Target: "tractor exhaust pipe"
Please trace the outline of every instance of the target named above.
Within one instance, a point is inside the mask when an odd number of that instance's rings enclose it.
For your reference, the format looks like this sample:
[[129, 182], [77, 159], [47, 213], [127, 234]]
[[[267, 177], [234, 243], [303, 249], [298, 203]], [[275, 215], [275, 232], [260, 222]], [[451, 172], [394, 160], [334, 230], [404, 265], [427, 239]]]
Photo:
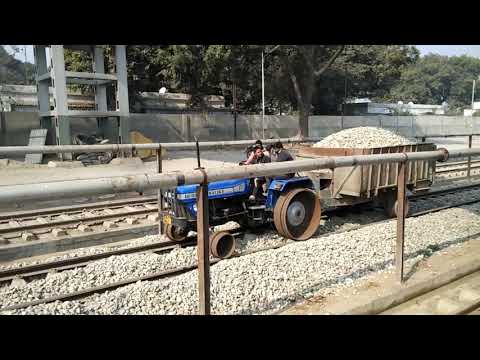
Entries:
[[210, 249], [212, 255], [220, 259], [224, 259], [228, 258], [232, 256], [235, 250], [235, 240], [234, 236], [230, 233], [226, 231], [220, 231], [213, 233], [210, 237]]

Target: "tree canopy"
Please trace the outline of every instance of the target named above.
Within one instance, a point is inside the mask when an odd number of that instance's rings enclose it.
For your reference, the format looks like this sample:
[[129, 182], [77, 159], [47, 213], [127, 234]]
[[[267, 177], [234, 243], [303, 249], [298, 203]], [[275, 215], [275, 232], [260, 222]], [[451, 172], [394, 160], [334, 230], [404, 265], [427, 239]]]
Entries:
[[480, 73], [480, 59], [467, 56], [456, 56], [450, 57], [430, 54], [422, 58], [404, 70], [399, 80], [391, 90], [391, 97], [401, 99], [405, 102], [440, 104], [447, 102], [452, 109], [460, 109], [471, 104], [472, 85], [472, 81], [477, 80]]
[[[435, 104], [446, 102], [453, 108], [461, 108], [470, 105], [472, 82], [480, 73], [480, 59], [467, 56], [448, 57], [436, 55], [421, 56], [415, 46], [391, 45], [219, 45], [128, 45], [127, 58], [130, 96], [134, 104], [135, 94], [141, 91], [157, 91], [164, 86], [171, 92], [181, 92], [191, 94], [191, 107], [204, 108], [204, 96], [209, 95], [221, 95], [225, 97], [227, 107], [232, 104], [232, 84], [236, 85], [237, 109], [244, 113], [260, 113], [262, 108], [261, 66], [262, 50], [265, 54], [265, 109], [267, 114], [296, 113], [305, 118], [310, 114], [338, 114], [345, 98], [366, 97], [378, 102], [407, 102]], [[27, 70], [27, 83], [33, 84], [33, 64], [23, 64], [8, 53], [0, 46], [0, 83], [25, 84], [25, 66]], [[84, 71], [91, 69], [91, 60], [86, 54], [66, 50], [66, 65], [73, 70]], [[112, 51], [106, 48], [107, 65], [112, 63]]]
[[35, 78], [34, 69], [34, 65], [30, 63], [24, 63], [18, 60], [12, 55], [8, 54], [4, 46], [0, 46], [0, 84], [10, 84], [27, 85], [31, 85], [35, 84], [34, 80]]

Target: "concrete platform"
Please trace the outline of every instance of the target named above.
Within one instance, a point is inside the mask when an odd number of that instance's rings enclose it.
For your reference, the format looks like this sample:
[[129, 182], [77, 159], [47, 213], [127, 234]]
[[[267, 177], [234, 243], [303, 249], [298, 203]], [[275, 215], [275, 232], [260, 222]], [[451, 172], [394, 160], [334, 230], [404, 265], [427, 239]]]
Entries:
[[406, 280], [401, 286], [398, 282], [393, 272], [374, 274], [358, 281], [352, 286], [338, 291], [332, 296], [314, 298], [302, 303], [296, 304], [283, 311], [280, 315], [360, 315], [375, 314], [383, 312], [389, 308], [420, 295], [426, 291], [431, 291], [459, 278], [480, 270], [480, 233], [479, 236], [460, 245], [446, 249], [405, 268]]

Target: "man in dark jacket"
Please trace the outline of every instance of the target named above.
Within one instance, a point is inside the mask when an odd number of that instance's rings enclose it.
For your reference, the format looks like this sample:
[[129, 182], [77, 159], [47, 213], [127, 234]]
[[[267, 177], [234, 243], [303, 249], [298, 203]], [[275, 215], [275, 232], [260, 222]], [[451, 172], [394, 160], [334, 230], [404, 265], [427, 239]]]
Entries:
[[[294, 159], [292, 155], [285, 149], [284, 150], [283, 144], [279, 141], [274, 144], [271, 150], [271, 161], [276, 162], [293, 161]], [[272, 180], [285, 180], [293, 177], [296, 175], [293, 173], [289, 173], [284, 175], [277, 175], [272, 178], [267, 178], [267, 191], [269, 187]]]

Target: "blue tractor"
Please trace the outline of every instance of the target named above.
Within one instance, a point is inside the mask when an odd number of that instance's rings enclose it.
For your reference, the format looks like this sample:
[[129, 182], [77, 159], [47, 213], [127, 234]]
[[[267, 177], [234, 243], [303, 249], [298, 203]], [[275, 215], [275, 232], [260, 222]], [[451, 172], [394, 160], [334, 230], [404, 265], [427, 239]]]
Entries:
[[[284, 180], [271, 180], [266, 193], [258, 198], [252, 199], [251, 195], [254, 187], [254, 179], [244, 179], [213, 182], [208, 185], [209, 209], [209, 225], [214, 226], [223, 224], [233, 220], [246, 229], [255, 229], [270, 223], [274, 225], [280, 235], [295, 240], [305, 240], [311, 237], [317, 230], [320, 220], [320, 202], [311, 179], [307, 177], [292, 177]], [[196, 195], [198, 185], [186, 185], [164, 192], [164, 198], [167, 204], [162, 220], [165, 225], [165, 231], [168, 238], [174, 241], [184, 241], [190, 231], [196, 231], [196, 218], [197, 214]], [[211, 234], [210, 243], [211, 253], [218, 258], [228, 258], [234, 253], [235, 243], [232, 235], [228, 231]]]

